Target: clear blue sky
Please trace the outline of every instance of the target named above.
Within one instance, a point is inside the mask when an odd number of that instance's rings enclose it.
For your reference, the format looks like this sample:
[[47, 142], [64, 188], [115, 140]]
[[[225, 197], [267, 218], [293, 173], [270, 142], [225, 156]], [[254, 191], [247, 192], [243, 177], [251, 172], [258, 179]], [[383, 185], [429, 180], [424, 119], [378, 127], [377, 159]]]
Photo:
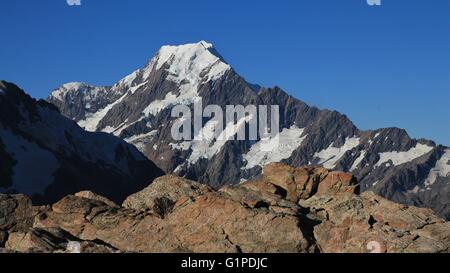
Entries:
[[17, 83], [35, 97], [46, 97], [51, 89], [70, 81], [80, 81], [107, 86], [136, 69], [142, 67], [163, 44], [175, 44], [205, 40], [212, 42], [230, 64], [249, 81], [268, 87], [278, 85], [291, 94], [313, 105], [338, 110], [346, 114], [362, 129], [396, 126], [406, 128], [412, 136], [429, 138], [450, 146], [450, 0], [382, 0], [381, 7], [371, 7], [363, 0], [293, 0], [289, 1], [239, 0], [214, 1], [208, 0], [177, 1], [141, 0], [82, 0], [81, 7], [69, 7], [64, 0], [0, 0], [0, 78]]

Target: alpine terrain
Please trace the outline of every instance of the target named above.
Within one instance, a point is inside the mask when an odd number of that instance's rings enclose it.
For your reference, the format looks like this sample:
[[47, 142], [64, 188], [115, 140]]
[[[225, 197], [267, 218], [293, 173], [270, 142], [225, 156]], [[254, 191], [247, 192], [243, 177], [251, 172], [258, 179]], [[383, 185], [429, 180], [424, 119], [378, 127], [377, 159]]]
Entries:
[[127, 196], [148, 186], [154, 179], [164, 173], [133, 146], [120, 139], [108, 134], [87, 132], [81, 128], [74, 122], [60, 114], [57, 108], [43, 100], [37, 101], [31, 98], [16, 86], [7, 82], [0, 81], [0, 192], [7, 193], [21, 193], [32, 197], [34, 204], [50, 204], [57, 201], [68, 194], [72, 194], [82, 190], [92, 190], [118, 202], [123, 201]]
[[[372, 191], [388, 199], [405, 204], [431, 208], [440, 216], [450, 219], [450, 149], [426, 139], [415, 140], [409, 137], [406, 131], [398, 128], [389, 128], [366, 131], [359, 130], [346, 116], [335, 111], [323, 110], [310, 106], [291, 96], [278, 87], [265, 88], [249, 83], [230, 66], [210, 43], [202, 42], [177, 46], [165, 46], [141, 69], [137, 70], [112, 86], [94, 86], [83, 83], [68, 83], [54, 90], [48, 98], [62, 113], [89, 131], [110, 133], [134, 145], [165, 172], [172, 173], [203, 183], [218, 189], [225, 185], [241, 183], [260, 175], [264, 166], [274, 162], [282, 162], [292, 166], [315, 165], [338, 171], [352, 172], [358, 180], [362, 191]], [[266, 152], [260, 148], [271, 143], [264, 141], [219, 141], [212, 140], [175, 141], [171, 136], [171, 126], [176, 119], [171, 117], [171, 108], [180, 104], [190, 106], [202, 99], [203, 107], [213, 104], [221, 106], [224, 110], [226, 105], [280, 105], [280, 147]], [[46, 122], [63, 122], [66, 127], [58, 126], [59, 137], [51, 141], [44, 136], [38, 139], [54, 151], [66, 146], [76, 134], [72, 132], [69, 137], [63, 137], [67, 127], [80, 134], [79, 129], [54, 113], [57, 121], [45, 117]], [[150, 164], [140, 158], [138, 153], [121, 143], [122, 153], [144, 164]], [[47, 105], [37, 107], [40, 116], [57, 112]], [[53, 172], [61, 159], [54, 159], [54, 165], [43, 168], [41, 172]], [[202, 131], [207, 134], [214, 126], [205, 118]], [[228, 123], [225, 130], [232, 131], [246, 123], [237, 120], [238, 127]], [[13, 129], [1, 131], [3, 138], [10, 139]], [[80, 155], [75, 162], [89, 162], [89, 157]], [[108, 145], [103, 144], [95, 149], [113, 149]], [[83, 146], [76, 152], [93, 151]], [[124, 167], [113, 158], [112, 166], [120, 165], [119, 169]], [[67, 152], [60, 152], [57, 156], [66, 158]], [[106, 134], [98, 134], [98, 138], [107, 138]], [[14, 144], [19, 150], [20, 144]], [[130, 169], [124, 172], [129, 175]]]

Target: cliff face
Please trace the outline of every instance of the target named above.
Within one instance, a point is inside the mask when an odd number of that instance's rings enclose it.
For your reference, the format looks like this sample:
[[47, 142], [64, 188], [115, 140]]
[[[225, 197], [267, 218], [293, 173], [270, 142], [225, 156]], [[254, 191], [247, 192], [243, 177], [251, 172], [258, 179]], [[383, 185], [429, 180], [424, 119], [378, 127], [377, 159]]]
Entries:
[[321, 252], [325, 253], [346, 252], [450, 252], [450, 224], [437, 216], [430, 210], [397, 204], [369, 192], [359, 195], [359, 185], [352, 174], [340, 172], [333, 172], [323, 168], [296, 168], [276, 163], [265, 167], [260, 177], [237, 186], [226, 186], [218, 191], [201, 184], [171, 175], [158, 178], [146, 189], [128, 197], [121, 206], [91, 192], [84, 192], [74, 195], [67, 196], [52, 206], [34, 208], [27, 197], [20, 195], [0, 195], [0, 247], [9, 252], [211, 252], [246, 253], [277, 252], [302, 253]]

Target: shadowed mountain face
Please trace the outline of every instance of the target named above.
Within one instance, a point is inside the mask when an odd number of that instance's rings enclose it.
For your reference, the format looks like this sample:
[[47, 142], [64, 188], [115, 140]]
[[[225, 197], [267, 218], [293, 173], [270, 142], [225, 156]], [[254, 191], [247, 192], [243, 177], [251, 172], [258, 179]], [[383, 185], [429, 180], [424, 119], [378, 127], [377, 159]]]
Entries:
[[96, 191], [116, 201], [120, 201], [130, 194], [149, 185], [155, 178], [164, 174], [161, 170], [143, 155], [133, 146], [116, 137], [108, 134], [87, 132], [78, 126], [75, 122], [60, 114], [57, 108], [47, 102], [34, 100], [16, 86], [0, 80], [0, 192], [15, 193], [22, 193], [32, 197], [35, 204], [49, 204], [58, 200], [65, 195], [88, 189]]
[[[134, 72], [111, 87], [98, 87], [80, 83], [67, 84], [53, 91], [47, 100], [59, 108], [63, 114], [74, 120], [82, 127], [90, 131], [107, 132], [120, 137], [134, 145], [144, 154], [166, 172], [177, 174], [218, 188], [227, 184], [237, 184], [259, 175], [263, 167], [272, 162], [283, 162], [297, 167], [304, 165], [320, 165], [333, 170], [350, 171], [356, 175], [363, 191], [372, 191], [394, 201], [433, 209], [443, 217], [450, 218], [450, 176], [450, 149], [428, 140], [412, 140], [404, 130], [396, 128], [361, 131], [344, 115], [334, 111], [322, 110], [309, 106], [278, 88], [263, 88], [248, 83], [228, 65], [211, 44], [201, 42], [178, 46], [164, 46], [145, 67]], [[201, 98], [204, 107], [211, 104], [220, 105], [224, 110], [226, 105], [280, 105], [280, 146], [272, 151], [264, 151], [261, 147], [268, 144], [262, 141], [174, 141], [171, 135], [171, 126], [175, 120], [171, 115], [172, 107], [180, 104], [191, 106]], [[204, 130], [210, 128], [207, 118], [204, 122]]]

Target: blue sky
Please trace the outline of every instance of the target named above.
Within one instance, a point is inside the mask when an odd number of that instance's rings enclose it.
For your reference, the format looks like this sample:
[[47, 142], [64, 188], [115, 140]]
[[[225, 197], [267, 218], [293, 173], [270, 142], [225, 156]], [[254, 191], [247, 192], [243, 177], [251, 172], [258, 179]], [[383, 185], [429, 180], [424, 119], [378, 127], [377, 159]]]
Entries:
[[235, 0], [219, 1], [203, 0], [181, 1], [139, 0], [82, 0], [81, 7], [69, 7], [64, 0], [1, 0], [0, 5], [0, 78], [17, 83], [35, 97], [46, 97], [52, 89], [66, 82], [79, 81], [108, 86], [143, 65], [150, 59], [162, 44], [176, 44], [206, 40], [213, 43], [226, 60], [248, 81], [269, 87], [277, 85], [296, 97], [321, 108], [335, 109], [346, 114], [362, 129], [396, 126], [407, 129], [411, 136], [431, 139], [450, 146], [450, 0], [383, 0], [380, 7], [367, 6], [366, 0], [279, 0], [275, 1], [255, 0]]

